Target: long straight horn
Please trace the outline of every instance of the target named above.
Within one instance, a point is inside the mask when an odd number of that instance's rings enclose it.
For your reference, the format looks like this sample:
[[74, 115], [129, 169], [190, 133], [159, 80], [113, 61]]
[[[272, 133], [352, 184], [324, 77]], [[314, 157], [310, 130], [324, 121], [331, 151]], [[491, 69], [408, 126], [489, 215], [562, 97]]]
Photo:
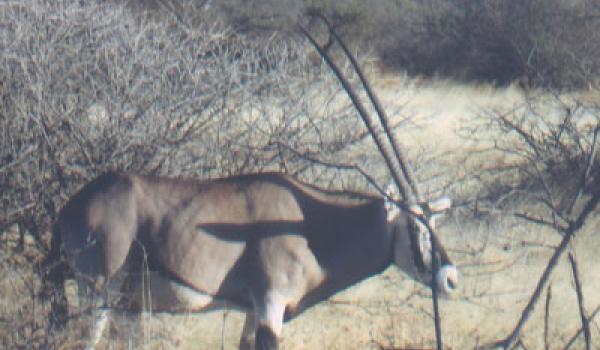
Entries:
[[382, 155], [391, 174], [403, 197], [410, 201], [414, 201], [414, 197], [411, 186], [402, 175], [393, 159], [389, 154], [382, 141], [379, 135], [375, 130], [373, 120], [366, 110], [358, 97], [352, 88], [350, 83], [342, 74], [340, 69], [327, 52], [321, 48], [314, 37], [303, 27], [299, 25], [301, 31], [327, 63], [332, 70], [351, 100], [356, 109], [374, 140], [378, 149]]
[[414, 174], [395, 137], [389, 126], [389, 119], [378, 98], [373, 92], [370, 84], [364, 75], [354, 56], [351, 54], [345, 42], [341, 39], [330, 23], [327, 18], [320, 14], [315, 14], [326, 24], [331, 35], [340, 45], [342, 49], [358, 76], [378, 116], [395, 156], [398, 161], [404, 175], [417, 201], [422, 201], [417, 185]]

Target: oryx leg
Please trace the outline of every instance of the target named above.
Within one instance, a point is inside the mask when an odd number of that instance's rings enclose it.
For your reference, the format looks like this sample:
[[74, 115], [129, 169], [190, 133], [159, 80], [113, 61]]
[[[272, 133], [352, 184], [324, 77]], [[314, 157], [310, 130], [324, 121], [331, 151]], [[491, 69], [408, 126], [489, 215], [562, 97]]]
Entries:
[[102, 293], [96, 293], [93, 287], [89, 285], [89, 281], [79, 279], [77, 280], [78, 288], [79, 308], [86, 313], [91, 311], [92, 317], [92, 323], [87, 346], [86, 349], [90, 350], [95, 349], [100, 341], [109, 322], [110, 314], [110, 310], [107, 306], [106, 296]]
[[253, 350], [255, 342], [255, 334], [256, 330], [255, 323], [255, 317], [252, 311], [247, 311], [240, 341], [239, 348], [241, 350]]
[[255, 350], [273, 350], [278, 349], [278, 339], [282, 336], [283, 320], [286, 304], [285, 299], [275, 291], [268, 291], [260, 300], [255, 300], [254, 305], [256, 331], [255, 334]]
[[122, 339], [126, 344], [126, 349], [137, 349], [144, 348], [146, 340], [144, 336], [145, 334], [143, 324], [143, 317], [141, 313], [136, 311], [129, 312], [127, 311], [115, 311], [112, 311], [111, 320], [114, 325], [114, 329], [116, 329], [120, 339]]
[[94, 324], [93, 329], [87, 349], [95, 349], [102, 337], [109, 323], [111, 310], [103, 307], [96, 310], [94, 317]]
[[[89, 339], [86, 349], [95, 349], [101, 340], [107, 328], [110, 323], [112, 310], [111, 311], [112, 300], [120, 296], [120, 289], [122, 282], [121, 278], [116, 278], [110, 280], [101, 291], [97, 291], [97, 287], [90, 285], [89, 281], [78, 279], [78, 291], [80, 308], [84, 310], [91, 310], [93, 323]], [[96, 286], [101, 284], [99, 282]]]

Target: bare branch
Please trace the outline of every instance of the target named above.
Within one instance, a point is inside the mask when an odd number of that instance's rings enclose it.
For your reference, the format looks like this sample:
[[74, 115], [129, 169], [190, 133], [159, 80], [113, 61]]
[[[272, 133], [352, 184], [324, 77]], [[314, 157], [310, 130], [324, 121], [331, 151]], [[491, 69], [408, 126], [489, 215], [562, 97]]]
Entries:
[[565, 227], [559, 226], [556, 222], [552, 221], [548, 221], [542, 218], [531, 216], [526, 213], [514, 213], [513, 215], [518, 218], [537, 224], [544, 226], [550, 227], [550, 228], [558, 230], [562, 232], [567, 229]]
[[[563, 350], [567, 350], [571, 348], [571, 347], [575, 342], [579, 336], [584, 330], [582, 326], [573, 336], [572, 336], [564, 347]], [[595, 310], [592, 312], [590, 316], [587, 320], [588, 323], [594, 319], [596, 315], [600, 312], [600, 306], [597, 306]]]
[[381, 195], [385, 196], [385, 190], [379, 186], [376, 180], [366, 172], [363, 168], [356, 164], [338, 163], [325, 161], [306, 154], [301, 153], [287, 145], [281, 142], [276, 142], [277, 145], [284, 148], [288, 151], [299, 157], [304, 159], [314, 164], [321, 165], [327, 167], [345, 170], [357, 171], [366, 179], [368, 183], [376, 189]]
[[579, 312], [581, 317], [582, 327], [584, 333], [586, 348], [586, 350], [591, 350], [591, 334], [588, 320], [585, 313], [584, 303], [584, 299], [576, 261], [572, 253], [569, 253], [568, 257], [571, 265], [572, 271], [578, 302]]
[[567, 214], [571, 213], [576, 203], [583, 193], [587, 181], [588, 181], [595, 159], [596, 161], [597, 147], [597, 142], [598, 136], [600, 132], [600, 125], [597, 125], [594, 132], [592, 140], [591, 149], [588, 159], [586, 169], [584, 173], [581, 178], [580, 182], [578, 186], [577, 192], [572, 201], [569, 205], [567, 210]]
[[442, 332], [441, 325], [441, 319], [439, 311], [438, 291], [437, 289], [436, 276], [440, 268], [438, 259], [437, 258], [437, 242], [434, 237], [435, 237], [434, 231], [426, 212], [422, 215], [415, 215], [415, 218], [421, 222], [426, 228], [428, 230], [431, 247], [432, 260], [431, 279], [430, 288], [432, 292], [433, 307], [434, 313], [434, 324], [436, 340], [436, 350], [443, 350]]
[[549, 350], [550, 349], [549, 338], [549, 329], [550, 307], [550, 303], [552, 295], [552, 284], [549, 284], [547, 290], [545, 306], [544, 323], [544, 344], [545, 350]]
[[501, 347], [505, 349], [511, 348], [517, 340], [522, 329], [532, 312], [541, 294], [560, 258], [565, 251], [574, 235], [578, 232], [591, 212], [597, 207], [600, 200], [600, 188], [586, 204], [578, 218], [573, 222], [569, 226], [565, 233], [565, 235], [551, 257], [539, 280], [537, 285], [528, 303], [524, 309], [520, 318], [512, 332], [504, 339], [492, 344], [491, 347]]

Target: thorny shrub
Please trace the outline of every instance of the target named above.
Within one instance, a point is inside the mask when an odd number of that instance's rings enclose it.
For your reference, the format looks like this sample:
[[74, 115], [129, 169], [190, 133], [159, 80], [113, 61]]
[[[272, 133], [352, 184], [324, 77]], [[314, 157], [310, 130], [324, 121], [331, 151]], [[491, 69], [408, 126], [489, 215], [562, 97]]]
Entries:
[[[273, 34], [265, 40], [250, 39], [228, 26], [217, 16], [207, 16], [190, 0], [177, 12], [133, 12], [121, 3], [100, 1], [28, 0], [0, 3], [0, 223], [2, 259], [18, 255], [25, 243], [24, 235], [17, 246], [9, 245], [4, 231], [16, 227], [30, 236], [39, 256], [32, 255], [20, 266], [31, 272], [30, 289], [33, 296], [38, 287], [35, 264], [46, 252], [49, 229], [59, 209], [70, 195], [85, 182], [105, 171], [112, 170], [160, 175], [210, 177], [269, 170], [285, 171], [316, 182], [344, 184], [335, 170], [325, 165], [326, 161], [351, 162], [365, 155], [355, 150], [366, 135], [333, 78], [322, 65], [316, 65], [306, 57], [309, 50], [297, 36]], [[18, 316], [17, 329], [2, 335], [2, 344], [11, 347], [43, 346], [43, 313], [24, 306], [17, 313], [1, 314], [3, 322]]]

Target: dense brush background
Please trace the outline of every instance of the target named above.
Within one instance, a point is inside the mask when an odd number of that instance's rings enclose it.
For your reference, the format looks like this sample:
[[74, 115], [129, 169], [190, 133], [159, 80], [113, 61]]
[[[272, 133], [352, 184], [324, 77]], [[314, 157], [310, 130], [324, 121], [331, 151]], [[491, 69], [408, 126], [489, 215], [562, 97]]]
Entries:
[[[85, 182], [108, 170], [203, 178], [271, 170], [282, 171], [319, 186], [377, 192], [360, 172], [367, 172], [380, 187], [390, 179], [368, 135], [332, 74], [294, 27], [299, 19], [326, 44], [325, 28], [301, 15], [317, 11], [326, 15], [357, 56], [381, 98], [420, 181], [421, 190], [431, 197], [446, 193], [456, 198], [456, 207], [442, 223], [440, 237], [461, 269], [462, 287], [458, 296], [442, 302], [445, 343], [452, 349], [469, 349], [503, 337], [515, 324], [555, 246], [563, 236], [555, 229], [523, 218], [553, 220], [576, 218], [588, 199], [599, 193], [600, 167], [595, 150], [600, 119], [600, 3], [596, 0], [451, 1], [443, 0], [310, 1], [241, 0], [203, 1], [169, 0], [137, 1], [0, 0], [0, 347], [8, 349], [82, 349], [90, 321], [73, 307], [71, 327], [61, 332], [47, 333], [49, 307], [40, 287], [41, 262], [48, 252], [50, 227], [63, 203]], [[285, 326], [283, 349], [420, 349], [434, 344], [428, 291], [392, 269], [339, 294]], [[232, 311], [195, 315], [143, 315], [143, 348], [237, 348], [243, 314]], [[563, 348], [581, 326], [568, 260], [561, 259], [551, 280], [552, 286], [522, 332], [522, 347], [528, 349]], [[598, 210], [588, 216], [569, 249], [579, 263], [586, 312], [589, 317], [600, 303], [597, 251], [600, 247]], [[114, 324], [105, 348], [127, 348], [136, 331]], [[600, 348], [600, 323], [591, 318], [592, 343]], [[571, 348], [584, 348], [581, 335]], [[338, 47], [328, 49], [341, 61]], [[75, 305], [74, 285], [67, 283]]]

